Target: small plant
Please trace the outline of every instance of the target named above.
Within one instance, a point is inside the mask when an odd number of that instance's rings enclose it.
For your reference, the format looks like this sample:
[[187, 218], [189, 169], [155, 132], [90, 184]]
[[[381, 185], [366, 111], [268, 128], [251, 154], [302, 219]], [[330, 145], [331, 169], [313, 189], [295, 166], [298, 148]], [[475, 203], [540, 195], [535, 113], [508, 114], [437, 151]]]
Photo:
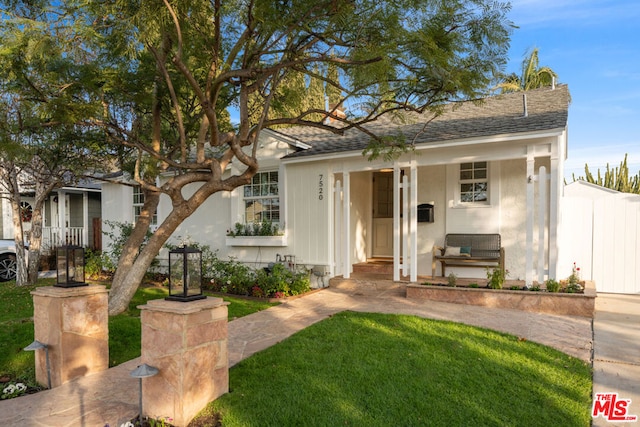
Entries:
[[582, 292], [583, 289], [580, 283], [580, 268], [576, 266], [576, 264], [574, 261], [571, 274], [567, 280], [568, 284], [566, 288], [567, 293], [577, 293]]
[[492, 289], [502, 289], [505, 280], [507, 275], [508, 275], [508, 271], [497, 268], [491, 270], [491, 269], [487, 268], [488, 287]]
[[471, 288], [479, 288], [479, 284], [474, 282], [475, 283], [470, 283], [469, 286]]
[[456, 287], [457, 283], [457, 277], [454, 273], [450, 273], [447, 278], [447, 282], [448, 286], [452, 287]]
[[532, 285], [529, 289], [529, 291], [536, 292], [540, 292], [541, 290], [541, 289], [540, 285], [536, 284], [537, 285]]
[[560, 283], [554, 279], [547, 279], [549, 280], [545, 281], [545, 286], [548, 292], [556, 293], [559, 292], [560, 288]]
[[227, 231], [227, 235], [231, 237], [250, 236], [276, 236], [280, 235], [279, 224], [268, 221], [264, 221], [260, 222], [256, 222], [244, 224], [240, 223], [235, 223], [234, 228]]
[[521, 288], [519, 286], [515, 285], [511, 286], [508, 288], [511, 290], [520, 290]]
[[0, 399], [4, 400], [5, 399], [9, 399], [21, 396], [25, 394], [27, 390], [27, 386], [23, 383], [19, 382], [14, 384], [10, 384], [3, 388], [1, 396], [0, 394]]

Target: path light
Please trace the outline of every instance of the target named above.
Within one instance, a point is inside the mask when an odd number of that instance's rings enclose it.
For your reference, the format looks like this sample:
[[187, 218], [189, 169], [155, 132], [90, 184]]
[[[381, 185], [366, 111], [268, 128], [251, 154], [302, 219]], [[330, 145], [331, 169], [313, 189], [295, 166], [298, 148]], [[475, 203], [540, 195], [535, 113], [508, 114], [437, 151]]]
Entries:
[[57, 266], [57, 283], [53, 286], [69, 288], [70, 287], [86, 286], [89, 284], [85, 283], [84, 268], [84, 249], [79, 246], [69, 245], [58, 247], [56, 252]]
[[142, 379], [145, 378], [155, 376], [159, 372], [158, 368], [145, 364], [137, 366], [139, 367], [130, 372], [130, 376], [135, 378], [139, 378], [139, 408], [140, 412], [139, 419], [140, 423], [142, 423], [143, 417], [143, 412], [142, 389]]
[[35, 339], [31, 344], [24, 348], [25, 351], [35, 351], [40, 349], [44, 349], [45, 351], [46, 366], [48, 383], [48, 389], [51, 389], [51, 379], [50, 366], [48, 350], [48, 346], [42, 343]]
[[194, 247], [183, 246], [183, 247], [171, 250], [169, 253], [169, 296], [165, 298], [168, 300], [185, 302], [207, 298], [202, 293], [202, 252]]

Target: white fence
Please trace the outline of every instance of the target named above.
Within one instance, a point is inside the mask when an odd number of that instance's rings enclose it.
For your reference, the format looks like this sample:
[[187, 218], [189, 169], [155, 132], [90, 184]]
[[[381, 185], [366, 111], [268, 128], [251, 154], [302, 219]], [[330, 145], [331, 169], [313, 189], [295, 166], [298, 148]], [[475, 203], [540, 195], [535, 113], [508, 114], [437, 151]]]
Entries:
[[595, 281], [597, 292], [640, 294], [640, 196], [631, 194], [604, 192], [589, 195], [565, 196], [562, 202], [562, 212], [561, 269], [568, 277], [573, 262], [580, 268], [581, 276], [586, 279]]

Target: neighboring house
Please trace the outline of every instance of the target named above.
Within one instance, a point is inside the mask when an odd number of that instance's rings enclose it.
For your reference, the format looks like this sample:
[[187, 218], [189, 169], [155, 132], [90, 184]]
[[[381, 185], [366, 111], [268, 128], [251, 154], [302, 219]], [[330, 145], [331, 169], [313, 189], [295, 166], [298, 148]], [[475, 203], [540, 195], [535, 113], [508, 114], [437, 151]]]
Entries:
[[[561, 86], [490, 97], [482, 103], [466, 102], [450, 107], [438, 119], [409, 115], [409, 124], [396, 125], [387, 119], [368, 125], [377, 134], [391, 136], [402, 134], [406, 142], [415, 143], [415, 151], [403, 155], [395, 161], [369, 161], [361, 154], [369, 140], [362, 132], [352, 129], [342, 136], [314, 128], [288, 128], [277, 131], [265, 130], [260, 135], [260, 171], [249, 186], [212, 196], [174, 233], [173, 244], [187, 237], [218, 250], [219, 257], [231, 256], [257, 266], [273, 262], [279, 256], [292, 255], [297, 264], [313, 268], [317, 275], [350, 277], [354, 265], [377, 257], [394, 261], [394, 280], [404, 277], [414, 282], [421, 276], [431, 276], [432, 247], [443, 244], [446, 233], [500, 233], [510, 278], [530, 282], [564, 276], [558, 269], [558, 235], [564, 164], [567, 147], [568, 87]], [[134, 187], [103, 183], [103, 220], [134, 222], [137, 199]], [[229, 237], [226, 232], [239, 223], [257, 219], [278, 222], [284, 235], [269, 237]], [[426, 204], [433, 206], [433, 222], [417, 222], [417, 207]], [[485, 268], [452, 270], [461, 277], [486, 277]], [[169, 211], [168, 198], [162, 198], [157, 213], [159, 222]]]
[[[72, 244], [95, 249], [101, 249], [102, 234], [101, 227], [101, 195], [100, 185], [94, 182], [82, 182], [72, 187], [64, 187], [53, 190], [46, 200], [43, 212], [44, 219], [42, 245], [45, 250], [54, 248], [61, 245]], [[10, 202], [2, 197], [0, 207], [2, 222], [0, 230], [2, 239], [14, 239], [12, 212]], [[22, 217], [25, 236], [25, 241], [29, 242], [29, 233], [31, 229], [31, 214], [33, 207], [34, 197], [32, 192], [26, 191], [22, 195]]]
[[579, 180], [565, 186], [562, 210], [564, 218], [562, 230], [562, 244], [563, 250], [560, 262], [564, 277], [568, 276], [573, 263], [580, 269], [581, 278], [594, 281], [598, 292], [633, 294], [640, 294], [640, 208], [640, 195], [624, 193]]

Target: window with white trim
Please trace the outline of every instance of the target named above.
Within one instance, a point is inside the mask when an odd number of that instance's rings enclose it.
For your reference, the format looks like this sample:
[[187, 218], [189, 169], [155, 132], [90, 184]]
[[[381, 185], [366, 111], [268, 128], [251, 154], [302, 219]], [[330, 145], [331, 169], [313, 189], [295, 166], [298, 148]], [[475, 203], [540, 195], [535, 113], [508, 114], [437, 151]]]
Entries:
[[267, 172], [259, 172], [254, 175], [250, 184], [244, 186], [244, 206], [245, 222], [250, 223], [268, 221], [275, 223], [280, 222], [280, 203], [278, 179], [278, 171], [271, 171]]
[[[144, 205], [144, 194], [142, 190], [141, 186], [133, 186], [133, 200], [134, 220], [134, 224], [136, 223], [140, 215]], [[151, 225], [157, 225], [158, 221], [157, 220], [157, 211], [155, 211], [151, 221]]]
[[460, 164], [459, 177], [460, 203], [468, 203], [487, 204], [489, 200], [488, 197], [488, 162], [471, 162]]

